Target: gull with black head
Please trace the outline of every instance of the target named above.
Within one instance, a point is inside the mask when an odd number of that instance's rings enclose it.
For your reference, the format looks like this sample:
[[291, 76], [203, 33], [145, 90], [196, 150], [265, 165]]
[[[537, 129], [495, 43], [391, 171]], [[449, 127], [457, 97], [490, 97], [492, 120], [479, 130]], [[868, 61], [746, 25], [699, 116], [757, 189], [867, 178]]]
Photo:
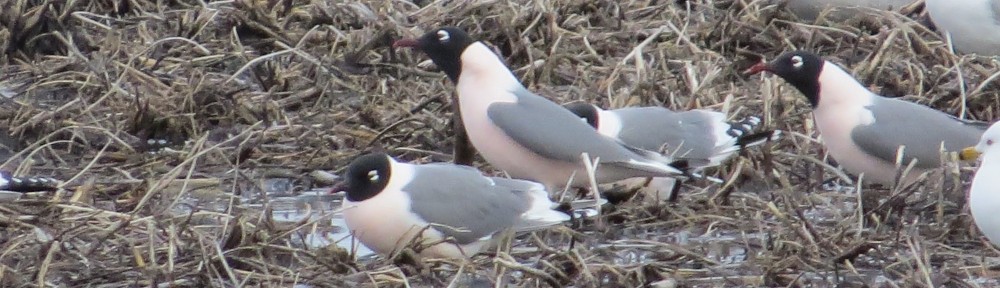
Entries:
[[332, 192], [347, 192], [343, 205], [345, 221], [352, 234], [365, 246], [383, 255], [390, 255], [415, 241], [427, 247], [419, 252], [423, 255], [436, 258], [464, 259], [476, 254], [494, 242], [494, 237], [506, 231], [520, 232], [538, 230], [557, 225], [570, 219], [569, 215], [550, 209], [556, 205], [548, 197], [548, 193], [541, 184], [528, 181], [483, 176], [480, 171], [468, 166], [440, 163], [418, 165], [399, 162], [384, 153], [371, 153], [356, 158], [347, 168], [343, 183]]
[[665, 177], [681, 175], [682, 171], [672, 165], [673, 159], [654, 152], [629, 146], [600, 134], [563, 107], [526, 89], [497, 55], [481, 42], [475, 40], [458, 28], [447, 27], [432, 31], [416, 39], [403, 39], [394, 43], [394, 47], [412, 47], [424, 52], [456, 85], [462, 121], [472, 144], [489, 163], [516, 178], [539, 181], [551, 189], [568, 186], [585, 188], [589, 184], [581, 155], [585, 153], [592, 158], [600, 158], [596, 173], [597, 183], [606, 183], [634, 177]]
[[910, 183], [926, 170], [942, 166], [941, 151], [956, 152], [965, 147], [975, 144], [986, 128], [985, 123], [964, 120], [926, 106], [897, 99], [883, 97], [868, 90], [853, 77], [835, 64], [807, 51], [790, 51], [767, 63], [760, 63], [747, 70], [750, 75], [766, 71], [777, 75], [801, 92], [811, 105], [816, 127], [822, 138], [822, 142], [832, 157], [848, 171], [857, 174], [864, 174], [864, 180], [887, 185], [895, 184], [897, 152], [902, 148], [902, 168], [915, 161], [913, 169], [901, 183]]

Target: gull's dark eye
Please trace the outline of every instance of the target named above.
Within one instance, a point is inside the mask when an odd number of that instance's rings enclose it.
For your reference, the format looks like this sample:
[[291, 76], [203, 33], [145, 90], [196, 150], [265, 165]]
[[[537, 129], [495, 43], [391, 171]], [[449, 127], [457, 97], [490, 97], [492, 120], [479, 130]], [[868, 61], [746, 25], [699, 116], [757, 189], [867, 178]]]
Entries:
[[987, 139], [986, 144], [987, 145], [992, 145], [994, 141], [991, 139]]
[[439, 30], [437, 33], [438, 37], [438, 40], [441, 42], [446, 42], [450, 39], [450, 35], [447, 31], [443, 30]]

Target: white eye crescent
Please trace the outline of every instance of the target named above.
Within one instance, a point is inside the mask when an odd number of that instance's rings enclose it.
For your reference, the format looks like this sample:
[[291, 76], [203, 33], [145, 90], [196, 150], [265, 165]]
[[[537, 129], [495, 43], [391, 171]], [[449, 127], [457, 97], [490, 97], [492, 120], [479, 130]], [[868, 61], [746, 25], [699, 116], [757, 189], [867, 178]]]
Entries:
[[370, 181], [373, 182], [377, 182], [380, 178], [379, 174], [377, 170], [372, 170], [367, 173]]
[[802, 67], [803, 65], [803, 60], [801, 56], [793, 56], [791, 59], [792, 65], [793, 67], [798, 68]]
[[450, 39], [450, 35], [447, 31], [443, 30], [439, 30], [437, 33], [439, 41], [444, 42], [448, 41]]

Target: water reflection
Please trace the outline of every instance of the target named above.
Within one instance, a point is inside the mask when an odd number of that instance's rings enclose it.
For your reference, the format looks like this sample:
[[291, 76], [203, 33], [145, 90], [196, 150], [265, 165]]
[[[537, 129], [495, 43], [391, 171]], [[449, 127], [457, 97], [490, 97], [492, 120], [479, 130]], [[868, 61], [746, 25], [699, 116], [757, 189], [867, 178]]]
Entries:
[[294, 241], [303, 243], [312, 248], [319, 248], [334, 244], [349, 251], [353, 251], [359, 260], [373, 257], [375, 253], [360, 243], [350, 235], [342, 214], [338, 211], [343, 203], [343, 194], [331, 195], [328, 188], [306, 191], [296, 196], [278, 197], [271, 198], [270, 203], [272, 210], [272, 216], [275, 221], [281, 223], [290, 223], [317, 222], [309, 229], [303, 229], [308, 232], [294, 235]]
[[[298, 193], [294, 192], [293, 180], [288, 178], [267, 178], [254, 185], [241, 185], [238, 189], [240, 196], [235, 196], [220, 190], [221, 186], [208, 188], [212, 192], [192, 191], [180, 205], [174, 205], [172, 210], [175, 215], [187, 215], [198, 210], [206, 210], [224, 213], [229, 209], [231, 197], [239, 197], [239, 207], [248, 215], [257, 215], [268, 208], [271, 212], [271, 219], [278, 225], [286, 229], [294, 229], [298, 232], [291, 234], [290, 243], [294, 246], [306, 246], [303, 248], [323, 248], [333, 244], [349, 251], [353, 251], [360, 262], [374, 257], [375, 253], [362, 245], [350, 235], [342, 214], [338, 211], [342, 204], [343, 194], [334, 195], [329, 193], [329, 188], [319, 188]], [[305, 225], [305, 227], [294, 227], [297, 225]]]

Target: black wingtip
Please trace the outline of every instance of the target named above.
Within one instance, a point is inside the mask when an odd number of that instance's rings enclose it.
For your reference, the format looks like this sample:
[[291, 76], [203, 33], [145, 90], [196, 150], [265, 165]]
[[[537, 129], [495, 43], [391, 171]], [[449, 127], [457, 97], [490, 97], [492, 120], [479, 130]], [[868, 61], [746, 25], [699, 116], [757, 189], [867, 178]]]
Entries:
[[745, 135], [738, 137], [736, 143], [741, 149], [757, 145], [764, 143], [768, 141], [774, 141], [780, 138], [781, 132], [780, 130], [768, 130]]
[[668, 164], [670, 166], [682, 171], [685, 171], [691, 168], [690, 161], [687, 159], [682, 159], [678, 160], [675, 160], [672, 162]]
[[3, 175], [7, 181], [6, 185], [0, 186], [0, 190], [24, 193], [37, 192], [56, 191], [59, 184], [59, 181], [55, 179], [46, 177], [9, 177], [9, 175]]
[[681, 171], [683, 173], [679, 176], [682, 178], [691, 179], [703, 179], [706, 177], [704, 175], [700, 175], [699, 169], [708, 166], [712, 161], [708, 159], [698, 159], [686, 158], [672, 161], [669, 165]]

